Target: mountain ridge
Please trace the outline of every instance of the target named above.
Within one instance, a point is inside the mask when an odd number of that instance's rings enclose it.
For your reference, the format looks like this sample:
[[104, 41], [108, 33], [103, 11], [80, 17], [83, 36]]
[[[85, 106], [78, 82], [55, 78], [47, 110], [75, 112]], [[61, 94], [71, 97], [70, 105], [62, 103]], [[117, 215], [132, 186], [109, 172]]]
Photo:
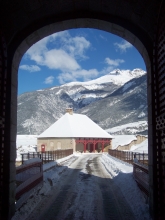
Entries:
[[[100, 78], [101, 78], [100, 83], [94, 84], [90, 83], [94, 80], [87, 82], [83, 82], [82, 84], [75, 82], [70, 85], [66, 84], [59, 86], [37, 91], [21, 94], [18, 98], [18, 106], [17, 113], [18, 117], [17, 128], [17, 134], [40, 134], [63, 115], [67, 107], [72, 107], [76, 113], [85, 114], [89, 117], [105, 130], [122, 124], [127, 124], [139, 120], [147, 120], [147, 110], [146, 79], [146, 74], [144, 70], [136, 69], [132, 71], [128, 70], [114, 70], [118, 75], [112, 75], [122, 78], [124, 73], [128, 74], [123, 84], [118, 83], [116, 84], [110, 81], [103, 82], [102, 77], [96, 79], [98, 83]], [[137, 118], [141, 113], [141, 117]]]

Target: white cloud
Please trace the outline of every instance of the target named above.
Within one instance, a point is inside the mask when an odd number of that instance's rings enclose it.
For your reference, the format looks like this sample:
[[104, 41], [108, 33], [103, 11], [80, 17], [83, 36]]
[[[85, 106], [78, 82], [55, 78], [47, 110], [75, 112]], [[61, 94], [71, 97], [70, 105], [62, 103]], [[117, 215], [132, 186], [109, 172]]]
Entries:
[[[125, 61], [121, 59], [111, 59], [107, 57], [104, 62], [109, 65], [99, 72], [97, 69], [92, 69], [86, 70], [81, 68], [80, 64], [78, 63], [78, 59], [87, 59], [86, 52], [91, 46], [91, 43], [84, 37], [80, 36], [72, 37], [71, 36], [68, 31], [62, 31], [64, 32], [59, 32], [45, 38], [38, 42], [29, 49], [26, 54], [27, 58], [28, 58], [36, 62], [37, 65], [49, 67], [47, 68], [52, 69], [60, 70], [61, 74], [57, 77], [60, 83], [63, 84], [67, 82], [81, 80], [85, 81], [93, 79], [101, 75], [107, 74], [113, 70], [114, 68], [118, 66]], [[54, 79], [53, 75], [45, 79], [44, 83], [48, 84], [52, 84]], [[101, 34], [100, 36], [102, 39], [103, 37]]]
[[48, 38], [43, 38], [43, 39], [35, 44], [31, 47], [29, 49], [26, 53], [25, 56], [36, 62], [39, 65], [41, 65], [44, 60], [43, 59], [43, 54], [48, 51], [48, 47], [47, 49], [46, 45], [48, 42]]
[[53, 50], [48, 51], [44, 54], [44, 58], [43, 65], [45, 65], [49, 67], [51, 69], [59, 69], [63, 71], [65, 70], [67, 71], [76, 70], [80, 68], [80, 66], [77, 62], [76, 60], [63, 50], [58, 49], [60, 50], [53, 49]]
[[104, 75], [108, 74], [116, 68], [113, 66], [109, 66], [104, 68], [100, 71], [101, 76], [102, 75]]
[[58, 79], [60, 84], [65, 84], [65, 83], [73, 81], [74, 82], [78, 80], [75, 78], [74, 77], [71, 73], [65, 72], [67, 73], [62, 73], [58, 75], [57, 79]]
[[64, 72], [58, 75], [60, 76], [57, 77], [61, 85], [62, 84], [63, 84], [67, 82], [76, 81], [79, 79], [84, 80], [82, 81], [87, 81], [93, 79], [99, 75], [99, 71], [98, 73], [97, 69], [89, 69], [91, 70], [80, 69], [80, 70], [69, 72]]
[[87, 50], [90, 46], [91, 45], [89, 41], [88, 41], [83, 37], [82, 37], [76, 36], [78, 37], [70, 38], [64, 43], [66, 43], [64, 48], [74, 57], [87, 58], [85, 55], [85, 50]]
[[119, 66], [120, 64], [126, 62], [122, 59], [115, 59], [113, 60], [107, 57], [106, 59], [105, 57], [105, 63], [106, 63], [111, 66]]
[[114, 43], [114, 44], [116, 48], [117, 52], [118, 50], [122, 53], [128, 51], [126, 50], [133, 47], [134, 46], [125, 40], [124, 40], [120, 43], [116, 43], [118, 42]]
[[60, 84], [63, 84], [69, 82], [74, 81], [74, 82], [79, 80], [82, 81], [88, 81], [94, 79], [100, 75], [104, 75], [110, 73], [115, 68], [126, 61], [122, 60], [123, 59], [114, 59], [114, 60], [107, 57], [106, 59], [105, 57], [105, 63], [109, 65], [108, 66], [104, 68], [100, 71], [99, 71], [96, 69], [91, 69], [87, 70], [83, 69], [80, 68], [72, 71], [64, 71], [56, 78], [58, 79]]
[[54, 77], [52, 76], [50, 76], [48, 77], [44, 80], [45, 85], [46, 84], [52, 84], [54, 80]]
[[35, 65], [21, 65], [19, 68], [23, 70], [26, 70], [30, 72], [36, 72], [41, 70], [41, 68]]
[[[51, 69], [58, 69], [62, 71], [71, 71], [76, 70], [81, 68], [76, 59], [81, 58], [81, 59], [88, 58], [85, 56], [85, 52], [90, 46], [90, 42], [88, 41], [83, 37], [72, 37], [70, 36], [68, 31], [64, 31], [62, 32], [56, 33], [43, 39], [35, 44], [26, 52], [26, 56], [37, 63], [37, 65], [41, 65], [46, 66]], [[55, 47], [53, 48], [49, 49], [49, 43]]]
[[76, 79], [81, 78], [83, 78], [84, 81], [87, 81], [92, 79], [98, 76], [99, 75], [99, 71], [98, 73], [97, 69], [88, 69], [90, 70], [80, 69], [82, 70], [74, 71], [73, 70], [72, 74]]
[[106, 57], [104, 62], [107, 64], [108, 64], [108, 66], [103, 68], [100, 72], [101, 75], [105, 75], [108, 74], [121, 64], [125, 62], [123, 59], [113, 59], [115, 60], [108, 58], [110, 57]]

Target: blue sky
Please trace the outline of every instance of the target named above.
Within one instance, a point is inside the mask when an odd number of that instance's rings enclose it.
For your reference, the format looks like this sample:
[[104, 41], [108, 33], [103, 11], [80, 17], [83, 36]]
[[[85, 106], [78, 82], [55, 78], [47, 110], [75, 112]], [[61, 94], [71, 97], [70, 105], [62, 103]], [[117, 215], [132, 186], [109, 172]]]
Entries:
[[61, 85], [68, 82], [79, 81], [88, 81], [105, 75], [115, 69], [128, 69], [132, 70], [136, 68], [140, 68], [146, 70], [145, 64], [139, 52], [129, 43], [123, 39], [115, 35], [96, 29], [88, 29], [82, 28], [80, 29], [73, 29], [56, 33], [45, 38], [33, 45], [24, 55], [19, 66], [18, 79], [18, 95], [22, 94], [22, 93]]

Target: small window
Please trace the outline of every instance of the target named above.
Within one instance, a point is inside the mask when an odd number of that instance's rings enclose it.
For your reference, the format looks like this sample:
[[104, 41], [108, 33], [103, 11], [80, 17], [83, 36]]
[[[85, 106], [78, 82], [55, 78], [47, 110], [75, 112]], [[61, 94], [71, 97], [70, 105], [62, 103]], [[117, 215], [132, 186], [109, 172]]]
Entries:
[[54, 142], [50, 142], [50, 147], [53, 147], [54, 146]]

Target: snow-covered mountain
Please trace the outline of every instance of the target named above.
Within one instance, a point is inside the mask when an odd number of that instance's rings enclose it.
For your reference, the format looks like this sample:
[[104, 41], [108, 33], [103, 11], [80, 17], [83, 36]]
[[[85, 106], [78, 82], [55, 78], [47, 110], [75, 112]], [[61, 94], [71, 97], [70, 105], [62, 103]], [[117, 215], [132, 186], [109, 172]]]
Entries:
[[[116, 69], [114, 70], [108, 74], [101, 77], [97, 79], [85, 82], [74, 82], [68, 83], [60, 87], [70, 86], [68, 87], [75, 85], [81, 85], [85, 86], [89, 89], [98, 88], [100, 88], [100, 85], [103, 84], [112, 83], [116, 85], [123, 85], [127, 82], [134, 78], [138, 78], [146, 73], [146, 72], [140, 69], [135, 69], [131, 71], [132, 70], [124, 70]], [[56, 88], [55, 86], [54, 88]]]
[[127, 70], [115, 70], [108, 74], [97, 79], [86, 82], [74, 82], [65, 84], [60, 86], [38, 91], [25, 93], [19, 96], [18, 97], [18, 119], [17, 134], [39, 134], [42, 132], [57, 120], [64, 114], [67, 107], [73, 107], [74, 112], [85, 114], [98, 124], [104, 129], [109, 129], [121, 125], [139, 121], [147, 121], [146, 73], [140, 69], [134, 69], [133, 71]]
[[129, 135], [141, 133], [139, 134], [146, 134], [148, 129], [148, 122], [146, 121], [138, 121], [136, 122], [130, 123], [114, 127], [106, 130], [109, 133], [113, 135], [117, 134], [118, 135], [129, 134]]

